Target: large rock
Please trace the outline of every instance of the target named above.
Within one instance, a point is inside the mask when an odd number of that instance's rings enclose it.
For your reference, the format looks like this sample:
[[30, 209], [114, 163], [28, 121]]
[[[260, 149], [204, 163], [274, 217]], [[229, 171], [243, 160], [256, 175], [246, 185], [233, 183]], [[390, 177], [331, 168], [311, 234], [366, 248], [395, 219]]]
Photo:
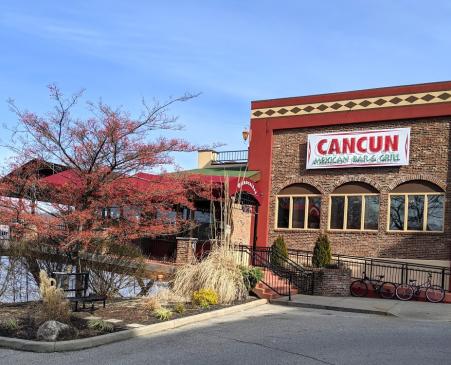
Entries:
[[76, 338], [78, 334], [78, 330], [75, 328], [66, 324], [57, 321], [48, 321], [42, 324], [39, 328], [37, 332], [37, 339], [41, 341], [55, 341], [68, 340]]

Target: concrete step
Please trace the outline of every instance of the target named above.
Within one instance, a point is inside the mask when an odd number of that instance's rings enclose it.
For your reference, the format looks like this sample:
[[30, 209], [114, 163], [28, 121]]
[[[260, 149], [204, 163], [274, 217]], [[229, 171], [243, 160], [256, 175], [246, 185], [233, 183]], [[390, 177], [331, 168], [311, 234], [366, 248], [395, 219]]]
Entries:
[[[281, 296], [271, 289], [265, 285], [261, 283], [259, 283], [253, 291], [259, 298], [266, 299], [273, 299], [281, 297]], [[286, 288], [285, 283], [284, 285], [274, 286], [275, 287], [273, 288], [279, 292], [285, 292]], [[298, 294], [298, 289], [293, 287], [292, 287], [290, 291], [290, 295], [294, 295]]]
[[264, 289], [260, 288], [255, 288], [254, 287], [253, 292], [258, 298], [263, 299], [275, 299], [280, 298], [280, 295], [279, 295], [273, 291], [268, 291]]
[[[272, 289], [274, 289], [276, 291], [280, 292], [287, 291], [287, 287], [283, 285], [284, 286], [271, 286], [272, 290], [268, 287], [266, 285], [260, 284], [261, 285], [256, 287], [258, 288], [267, 291], [273, 291]], [[298, 289], [294, 287], [291, 287], [291, 293], [298, 293]]]

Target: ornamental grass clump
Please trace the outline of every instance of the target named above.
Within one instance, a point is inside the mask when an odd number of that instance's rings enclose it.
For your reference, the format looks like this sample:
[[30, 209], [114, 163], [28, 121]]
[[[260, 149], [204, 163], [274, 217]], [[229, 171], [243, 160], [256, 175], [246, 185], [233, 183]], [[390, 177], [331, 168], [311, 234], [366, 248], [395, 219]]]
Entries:
[[167, 306], [175, 303], [179, 303], [188, 302], [189, 300], [178, 295], [172, 290], [167, 288], [162, 288], [164, 289], [159, 290], [153, 297], [157, 299], [161, 304]]
[[91, 329], [104, 333], [110, 333], [114, 331], [114, 325], [111, 323], [104, 320], [99, 319], [95, 319], [93, 320], [89, 320], [87, 326]]
[[18, 320], [14, 318], [10, 318], [5, 320], [0, 323], [0, 327], [5, 330], [9, 332], [13, 332], [18, 330], [20, 326]]
[[236, 262], [233, 249], [228, 245], [216, 245], [204, 260], [195, 264], [188, 264], [181, 267], [176, 271], [173, 283], [173, 291], [180, 296], [188, 298], [195, 292], [201, 289], [208, 288], [212, 290], [217, 294], [219, 303], [226, 304], [245, 299], [247, 295], [247, 290], [239, 267]]
[[47, 273], [41, 270], [39, 275], [40, 279], [40, 284], [39, 288], [42, 301], [39, 312], [39, 319], [43, 322], [51, 320], [67, 323], [70, 318], [70, 302], [65, 298], [64, 291], [61, 289], [56, 287], [56, 283], [54, 279], [48, 277]]
[[156, 297], [152, 297], [148, 298], [145, 298], [142, 303], [142, 308], [145, 310], [143, 311], [149, 312], [149, 313], [159, 309], [162, 307], [160, 300]]
[[178, 313], [176, 314], [181, 314], [181, 315], [185, 313], [186, 309], [186, 308], [184, 303], [177, 303], [174, 307], [174, 312]]

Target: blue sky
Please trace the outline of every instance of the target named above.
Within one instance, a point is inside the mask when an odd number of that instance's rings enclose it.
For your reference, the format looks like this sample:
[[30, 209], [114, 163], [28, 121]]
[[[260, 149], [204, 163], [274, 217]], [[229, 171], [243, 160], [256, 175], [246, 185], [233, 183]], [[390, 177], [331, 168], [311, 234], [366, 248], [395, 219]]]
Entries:
[[[245, 149], [240, 133], [249, 123], [250, 101], [254, 100], [445, 80], [451, 80], [451, 1], [345, 1], [155, 1], [38, 1], [2, 0], [0, 6], [0, 124], [15, 124], [15, 116], [7, 109], [6, 98], [13, 97], [20, 106], [42, 113], [50, 108], [46, 85], [55, 81], [67, 94], [86, 87], [86, 99], [100, 99], [115, 106], [120, 105], [133, 112], [138, 112], [141, 98], [162, 100], [188, 92], [203, 92], [198, 98], [171, 108], [186, 128], [179, 135], [197, 144], [225, 143], [224, 149]], [[196, 167], [196, 153], [176, 156], [183, 168]], [[10, 137], [4, 128], [0, 139], [4, 144]], [[6, 151], [0, 148], [0, 157], [6, 156]]]

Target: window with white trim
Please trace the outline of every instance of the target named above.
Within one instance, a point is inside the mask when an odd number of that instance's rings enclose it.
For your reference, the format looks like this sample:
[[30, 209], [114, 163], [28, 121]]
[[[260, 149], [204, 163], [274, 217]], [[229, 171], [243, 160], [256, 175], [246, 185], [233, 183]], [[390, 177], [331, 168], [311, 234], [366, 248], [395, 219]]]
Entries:
[[304, 230], [311, 229], [320, 229], [321, 203], [321, 193], [315, 188], [307, 184], [293, 184], [281, 190], [276, 198], [276, 206], [275, 229], [281, 229]]
[[334, 230], [377, 230], [379, 223], [379, 213], [380, 199], [378, 194], [347, 194], [339, 195], [337, 194], [330, 197], [329, 224], [329, 229]]
[[366, 183], [356, 182], [351, 182], [342, 185], [336, 189], [330, 197], [329, 206], [329, 224], [328, 228], [331, 230], [356, 231], [377, 231], [379, 224], [379, 218], [380, 196], [376, 189]]
[[320, 229], [321, 195], [294, 195], [292, 196], [277, 196], [277, 207], [276, 228], [281, 229]]
[[444, 226], [444, 202], [445, 198], [444, 193], [433, 193], [415, 194], [409, 193], [403, 194], [395, 193], [390, 195], [390, 202], [389, 206], [390, 212], [389, 231], [410, 231], [443, 232]]
[[443, 232], [444, 228], [444, 211], [445, 196], [443, 190], [438, 186], [427, 181], [417, 180], [412, 180], [399, 185], [389, 194], [389, 205], [388, 203], [389, 214], [388, 231], [425, 232]]

